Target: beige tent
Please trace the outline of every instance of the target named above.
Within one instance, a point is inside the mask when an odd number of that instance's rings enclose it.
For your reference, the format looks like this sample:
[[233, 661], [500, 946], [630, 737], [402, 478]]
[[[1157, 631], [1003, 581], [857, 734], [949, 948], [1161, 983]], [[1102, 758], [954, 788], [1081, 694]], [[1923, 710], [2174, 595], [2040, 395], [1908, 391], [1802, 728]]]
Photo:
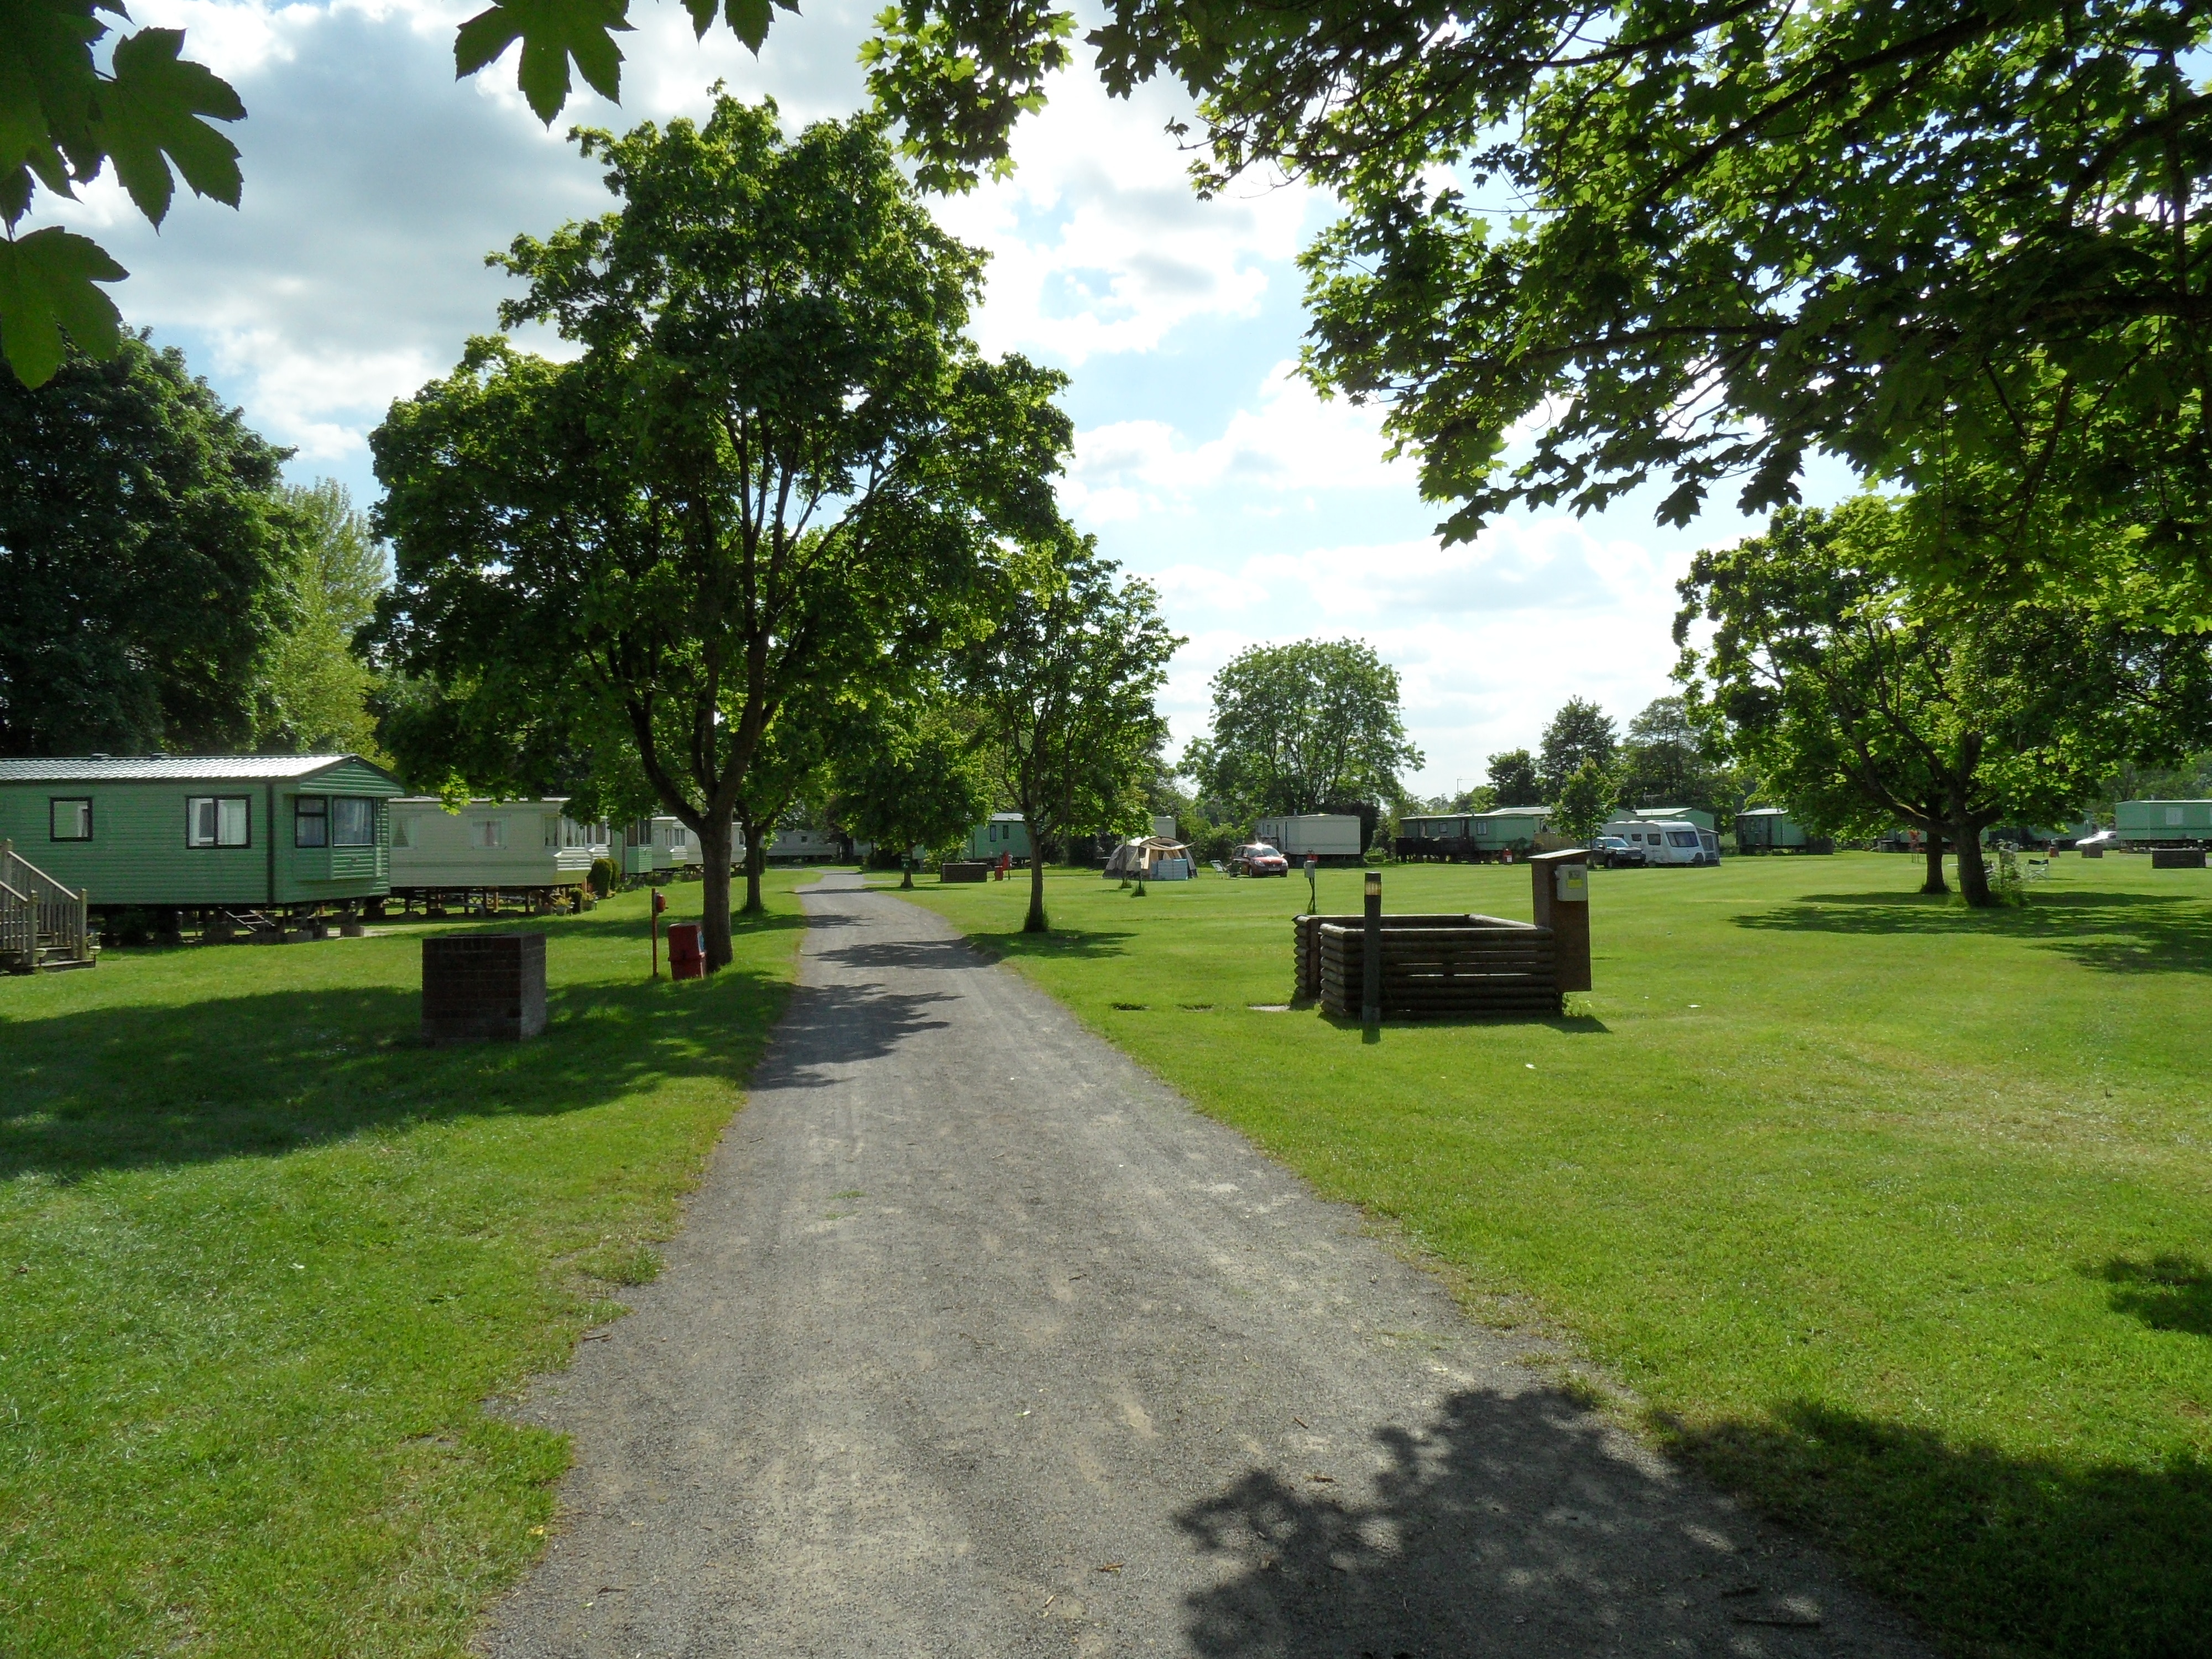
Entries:
[[1125, 877], [1161, 880], [1188, 879], [1193, 871], [1188, 846], [1165, 837], [1149, 836], [1124, 842], [1109, 857], [1103, 873], [1109, 878]]

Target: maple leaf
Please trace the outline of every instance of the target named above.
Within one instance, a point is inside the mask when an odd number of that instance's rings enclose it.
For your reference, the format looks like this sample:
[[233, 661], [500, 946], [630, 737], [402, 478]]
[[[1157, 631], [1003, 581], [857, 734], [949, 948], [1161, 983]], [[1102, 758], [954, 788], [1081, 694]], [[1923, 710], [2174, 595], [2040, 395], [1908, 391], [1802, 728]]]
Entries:
[[94, 284], [123, 280], [128, 274], [93, 240], [58, 228], [48, 228], [18, 239], [0, 240], [0, 353], [26, 387], [41, 386], [58, 370], [64, 355], [63, 334], [94, 356], [108, 357], [118, 348], [121, 318], [112, 299]]
[[455, 41], [456, 79], [465, 77], [495, 60], [517, 39], [522, 42], [517, 82], [534, 112], [549, 125], [566, 103], [571, 89], [570, 59], [590, 87], [611, 101], [618, 102], [622, 54], [611, 36], [629, 30], [626, 0], [503, 0], [460, 25]]
[[178, 58], [185, 37], [180, 30], [147, 28], [120, 40], [113, 54], [114, 78], [100, 88], [92, 125], [94, 135], [113, 161], [118, 178], [145, 217], [158, 226], [165, 216], [173, 191], [171, 162], [196, 193], [236, 207], [242, 185], [236, 145], [201, 117], [228, 122], [242, 118], [246, 112], [234, 90], [203, 65]]

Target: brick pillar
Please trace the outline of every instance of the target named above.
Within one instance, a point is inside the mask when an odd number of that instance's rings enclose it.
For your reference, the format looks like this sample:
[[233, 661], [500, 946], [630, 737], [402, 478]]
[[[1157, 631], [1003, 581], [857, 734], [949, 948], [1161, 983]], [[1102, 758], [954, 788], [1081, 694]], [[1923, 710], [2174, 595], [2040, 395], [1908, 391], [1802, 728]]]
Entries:
[[483, 1041], [519, 1041], [541, 1034], [547, 1023], [544, 934], [532, 933], [463, 933], [422, 939], [422, 1037], [432, 1045]]

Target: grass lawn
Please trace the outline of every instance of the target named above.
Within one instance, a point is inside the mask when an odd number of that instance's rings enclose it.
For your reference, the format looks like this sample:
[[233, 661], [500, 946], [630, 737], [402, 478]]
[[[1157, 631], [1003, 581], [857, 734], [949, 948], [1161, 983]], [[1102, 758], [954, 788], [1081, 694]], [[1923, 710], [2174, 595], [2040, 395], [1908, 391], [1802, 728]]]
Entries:
[[[1721, 869], [1594, 872], [1595, 989], [1559, 1021], [1386, 1026], [1376, 1043], [1313, 1012], [1256, 1012], [1291, 994], [1291, 917], [1306, 898], [1304, 880], [1157, 884], [1141, 899], [1091, 873], [1054, 872], [1048, 938], [1019, 935], [1026, 881], [922, 888], [915, 896], [1000, 951], [1115, 1043], [1330, 1193], [1391, 1217], [1457, 1272], [1477, 1312], [1510, 1323], [1520, 1307], [1565, 1330], [1629, 1392], [1620, 1407], [1738, 1491], [1826, 1534], [1962, 1654], [2161, 1655], [2212, 1652], [2212, 873], [2151, 872], [2143, 858], [2061, 859], [2027, 908], [1974, 914], [1917, 896], [1917, 860], [1848, 855], [1733, 860]], [[1388, 908], [1530, 914], [1527, 868], [1423, 866], [1386, 872]], [[1356, 871], [1322, 874], [1322, 909], [1357, 911]]]
[[[9, 1656], [459, 1655], [478, 1609], [540, 1551], [568, 1453], [562, 1437], [487, 1416], [483, 1401], [565, 1359], [586, 1328], [612, 1316], [611, 1287], [646, 1277], [789, 986], [800, 924], [789, 875], [775, 876], [769, 918], [738, 933], [735, 968], [704, 983], [648, 982], [642, 893], [541, 926], [549, 933], [550, 1030], [528, 1044], [429, 1050], [417, 1044], [420, 924], [386, 924], [380, 936], [311, 945], [109, 952], [95, 971], [0, 981], [0, 1644]], [[671, 887], [671, 920], [696, 913], [701, 888]]]

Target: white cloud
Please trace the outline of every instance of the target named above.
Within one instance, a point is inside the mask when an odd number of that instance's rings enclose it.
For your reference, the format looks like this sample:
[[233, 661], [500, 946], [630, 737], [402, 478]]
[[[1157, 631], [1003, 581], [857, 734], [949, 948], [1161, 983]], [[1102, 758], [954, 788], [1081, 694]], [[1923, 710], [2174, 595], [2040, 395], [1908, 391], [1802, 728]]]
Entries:
[[1314, 196], [1304, 188], [1241, 184], [1227, 196], [1203, 203], [1192, 192], [1186, 157], [1164, 130], [1190, 110], [1177, 89], [1154, 85], [1124, 100], [1109, 98], [1086, 66], [1056, 76], [1048, 107], [1016, 130], [1014, 176], [939, 204], [937, 216], [951, 232], [991, 251], [990, 289], [976, 331], [987, 350], [1041, 353], [1074, 367], [1103, 354], [1151, 351], [1176, 327], [1203, 317], [1242, 318], [1255, 314], [1276, 266], [1295, 255]]
[[1427, 793], [1444, 793], [1478, 781], [1486, 754], [1531, 743], [1556, 707], [1571, 694], [1595, 698], [1622, 721], [1668, 690], [1674, 653], [1667, 629], [1686, 553], [1658, 554], [1638, 541], [1598, 536], [1571, 519], [1499, 520], [1471, 544], [1443, 549], [1433, 538], [1249, 555], [1227, 569], [1185, 561], [1152, 573], [1172, 621], [1191, 641], [1177, 658], [1164, 707], [1181, 744], [1206, 726], [1208, 678], [1221, 664], [1249, 644], [1351, 635], [1365, 640], [1399, 669], [1408, 729], [1429, 761], [1414, 782]]
[[1219, 436], [1193, 446], [1164, 421], [1135, 419], [1080, 431], [1061, 497], [1069, 512], [1089, 524], [1103, 524], [1183, 506], [1205, 491], [1254, 489], [1274, 497], [1303, 497], [1310, 492], [1390, 488], [1411, 498], [1417, 483], [1411, 459], [1386, 460], [1379, 409], [1322, 398], [1287, 361], [1276, 365], [1257, 389], [1258, 407], [1235, 410]]

